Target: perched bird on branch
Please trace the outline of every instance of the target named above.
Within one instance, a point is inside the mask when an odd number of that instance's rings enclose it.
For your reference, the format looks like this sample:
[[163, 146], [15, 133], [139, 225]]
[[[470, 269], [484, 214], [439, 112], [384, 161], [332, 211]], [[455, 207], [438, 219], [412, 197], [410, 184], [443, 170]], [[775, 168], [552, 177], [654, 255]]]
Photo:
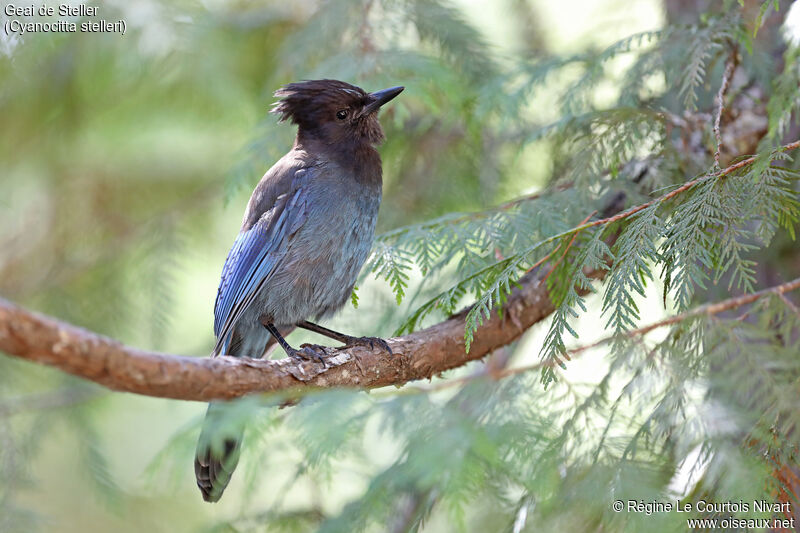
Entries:
[[[381, 159], [374, 147], [385, 138], [377, 117], [380, 107], [398, 95], [404, 87], [394, 87], [369, 94], [358, 87], [337, 80], [314, 80], [288, 84], [274, 93], [279, 100], [271, 111], [299, 127], [293, 147], [261, 179], [250, 198], [241, 229], [224, 264], [215, 306], [214, 330], [217, 341], [211, 357], [223, 354], [240, 357], [261, 357], [269, 343], [277, 342], [290, 357], [322, 360], [325, 351], [319, 346], [291, 347], [282, 336], [296, 327], [313, 331], [349, 345], [378, 343], [388, 350], [388, 345], [381, 339], [344, 335], [307, 321], [329, 316], [346, 304], [371, 247], [382, 191]], [[224, 423], [222, 404], [210, 404], [198, 444], [195, 463], [196, 480], [205, 501], [218, 502], [238, 462], [243, 427]]]

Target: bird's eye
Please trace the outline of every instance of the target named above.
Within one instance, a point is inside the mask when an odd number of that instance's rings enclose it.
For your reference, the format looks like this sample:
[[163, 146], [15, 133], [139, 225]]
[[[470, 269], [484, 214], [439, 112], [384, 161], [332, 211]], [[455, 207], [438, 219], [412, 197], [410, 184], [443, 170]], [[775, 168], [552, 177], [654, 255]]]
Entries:
[[348, 111], [345, 109], [341, 110], [340, 110], [336, 113], [336, 117], [340, 120], [344, 120], [346, 119], [348, 115]]

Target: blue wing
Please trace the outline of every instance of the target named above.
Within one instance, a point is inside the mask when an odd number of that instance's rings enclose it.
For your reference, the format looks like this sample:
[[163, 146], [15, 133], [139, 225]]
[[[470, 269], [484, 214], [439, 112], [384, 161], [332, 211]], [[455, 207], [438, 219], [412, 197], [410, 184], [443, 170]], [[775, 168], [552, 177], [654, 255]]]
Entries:
[[215, 304], [215, 314], [214, 331], [217, 338], [214, 354], [224, 353], [235, 324], [257, 295], [264, 284], [271, 276], [285, 252], [289, 239], [306, 220], [307, 215], [305, 190], [293, 182], [292, 190], [276, 199], [275, 203], [249, 230], [243, 231], [238, 235], [228, 255], [223, 270]]

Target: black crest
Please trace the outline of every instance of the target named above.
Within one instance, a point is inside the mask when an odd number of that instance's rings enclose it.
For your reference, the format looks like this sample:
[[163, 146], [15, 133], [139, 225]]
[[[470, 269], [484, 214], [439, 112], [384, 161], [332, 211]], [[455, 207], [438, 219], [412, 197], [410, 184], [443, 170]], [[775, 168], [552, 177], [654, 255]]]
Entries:
[[277, 90], [273, 95], [281, 99], [273, 105], [271, 112], [278, 114], [281, 121], [290, 121], [301, 126], [330, 121], [338, 110], [353, 107], [357, 108], [362, 107], [369, 102], [369, 95], [361, 88], [342, 81], [327, 79], [320, 80], [308, 80], [289, 84]]
[[298, 137], [319, 139], [329, 145], [346, 142], [376, 144], [381, 142], [384, 137], [377, 116], [377, 112], [381, 105], [392, 98], [401, 91], [401, 87], [391, 89], [389, 96], [385, 92], [369, 93], [358, 87], [338, 80], [310, 80], [288, 84], [274, 93], [280, 99], [273, 107], [272, 112], [280, 115], [280, 121], [289, 121], [299, 126]]

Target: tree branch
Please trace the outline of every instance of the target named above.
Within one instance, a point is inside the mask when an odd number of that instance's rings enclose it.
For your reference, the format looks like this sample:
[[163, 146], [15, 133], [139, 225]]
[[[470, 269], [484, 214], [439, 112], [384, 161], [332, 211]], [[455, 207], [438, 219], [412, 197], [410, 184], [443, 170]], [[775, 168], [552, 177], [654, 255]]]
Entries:
[[[253, 393], [282, 391], [305, 387], [341, 387], [374, 388], [427, 378], [485, 356], [494, 350], [518, 339], [526, 330], [552, 313], [554, 309], [545, 285], [534, 271], [523, 277], [504, 307], [503, 317], [513, 316], [513, 320], [503, 318], [495, 313], [477, 330], [469, 354], [465, 350], [465, 310], [442, 322], [412, 334], [387, 340], [394, 356], [376, 347], [372, 349], [358, 346], [345, 349], [330, 349], [327, 369], [315, 361], [297, 362], [290, 359], [264, 360], [223, 356], [214, 358], [196, 358], [146, 351], [126, 346], [114, 340], [41, 314], [30, 312], [0, 298], [0, 350], [17, 357], [48, 365], [95, 382], [114, 390], [166, 398], [202, 401], [234, 398]], [[605, 270], [588, 272], [589, 277], [600, 278]]]

